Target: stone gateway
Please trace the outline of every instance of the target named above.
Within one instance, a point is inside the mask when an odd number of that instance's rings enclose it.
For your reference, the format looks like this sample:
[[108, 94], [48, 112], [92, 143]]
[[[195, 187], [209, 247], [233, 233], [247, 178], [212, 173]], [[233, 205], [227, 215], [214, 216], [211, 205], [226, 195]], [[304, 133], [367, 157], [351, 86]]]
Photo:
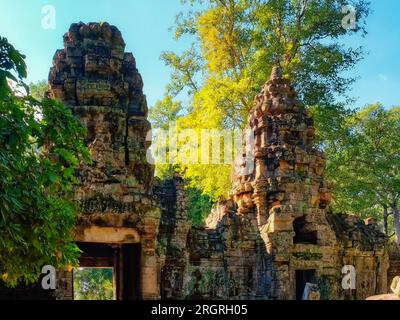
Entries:
[[[80, 184], [77, 188], [75, 197], [81, 209], [75, 233], [75, 239], [83, 252], [80, 261], [82, 267], [109, 267], [114, 268], [116, 299], [156, 299], [160, 297], [160, 265], [156, 251], [158, 230], [161, 211], [153, 192], [154, 167], [146, 162], [146, 152], [150, 145], [146, 140], [146, 134], [150, 127], [147, 117], [147, 108], [146, 99], [143, 93], [143, 82], [132, 53], [124, 52], [125, 45], [120, 32], [117, 28], [106, 23], [72, 24], [69, 30], [64, 36], [64, 48], [55, 53], [52, 67], [49, 76], [49, 96], [65, 103], [87, 128], [88, 134], [86, 140], [93, 162], [90, 166], [81, 166], [78, 175]], [[71, 297], [71, 292], [58, 292], [58, 296]], [[65, 281], [71, 281], [71, 274]], [[73, 286], [66, 285], [67, 291]]]

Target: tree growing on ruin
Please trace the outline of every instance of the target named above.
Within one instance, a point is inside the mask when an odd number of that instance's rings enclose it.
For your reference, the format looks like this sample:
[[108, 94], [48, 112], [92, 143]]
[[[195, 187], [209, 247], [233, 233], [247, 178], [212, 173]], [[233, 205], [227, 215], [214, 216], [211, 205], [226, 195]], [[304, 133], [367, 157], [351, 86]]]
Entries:
[[[362, 35], [366, 33], [365, 24], [369, 11], [368, 2], [361, 0], [336, 0], [328, 1], [306, 0], [206, 0], [184, 0], [185, 10], [177, 16], [174, 30], [176, 40], [192, 39], [193, 43], [186, 51], [179, 53], [167, 51], [160, 56], [172, 70], [171, 80], [166, 89], [166, 95], [176, 100], [182, 99], [183, 110], [178, 120], [178, 126], [184, 128], [242, 129], [257, 92], [269, 76], [273, 65], [280, 64], [285, 76], [289, 77], [295, 85], [300, 98], [307, 106], [312, 106], [319, 115], [320, 127], [334, 129], [324, 111], [328, 110], [328, 115], [337, 114], [338, 121], [346, 111], [343, 105], [352, 99], [346, 95], [349, 89], [356, 79], [351, 76], [344, 76], [345, 72], [351, 70], [363, 56], [363, 50], [356, 44], [352, 46], [344, 46], [342, 39], [350, 35]], [[231, 166], [227, 164], [209, 165], [183, 165], [186, 177], [212, 197], [221, 194], [226, 194], [230, 185]], [[347, 19], [349, 12], [342, 10], [351, 6], [354, 10], [355, 25], [348, 27]]]
[[77, 209], [72, 199], [72, 189], [77, 180], [74, 173], [81, 161], [88, 160], [89, 156], [83, 140], [85, 133], [84, 127], [75, 119], [70, 111], [59, 102], [47, 99], [39, 101], [29, 94], [29, 88], [23, 81], [27, 74], [23, 55], [10, 44], [6, 38], [0, 37], [0, 277], [8, 285], [15, 285], [20, 282], [30, 283], [36, 281], [44, 265], [51, 265], [57, 268], [76, 263], [80, 251], [73, 242], [71, 231], [74, 226]]

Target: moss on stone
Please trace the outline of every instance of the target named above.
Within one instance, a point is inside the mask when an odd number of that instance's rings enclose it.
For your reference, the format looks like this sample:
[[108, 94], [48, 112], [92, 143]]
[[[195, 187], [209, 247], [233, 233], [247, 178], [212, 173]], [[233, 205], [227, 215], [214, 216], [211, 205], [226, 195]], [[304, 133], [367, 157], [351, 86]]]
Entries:
[[318, 252], [315, 252], [308, 251], [304, 252], [293, 252], [293, 257], [300, 260], [308, 260], [306, 261], [313, 260], [319, 260], [323, 258], [323, 254]]

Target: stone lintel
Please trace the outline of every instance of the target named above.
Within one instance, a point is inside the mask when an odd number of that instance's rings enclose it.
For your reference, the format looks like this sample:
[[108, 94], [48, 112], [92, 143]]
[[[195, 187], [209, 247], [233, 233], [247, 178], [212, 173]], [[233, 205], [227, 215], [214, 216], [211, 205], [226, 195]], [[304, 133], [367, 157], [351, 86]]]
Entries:
[[75, 231], [74, 237], [77, 242], [103, 243], [118, 244], [131, 244], [140, 242], [140, 236], [138, 232], [135, 228], [117, 227], [106, 227], [92, 226], [86, 227], [78, 226]]

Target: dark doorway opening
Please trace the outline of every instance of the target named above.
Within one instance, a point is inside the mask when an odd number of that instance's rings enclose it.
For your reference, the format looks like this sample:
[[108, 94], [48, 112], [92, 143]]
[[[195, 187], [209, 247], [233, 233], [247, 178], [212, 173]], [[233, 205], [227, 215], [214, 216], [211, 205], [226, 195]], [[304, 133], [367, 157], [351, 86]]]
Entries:
[[121, 246], [122, 270], [121, 276], [122, 286], [120, 294], [123, 298], [123, 300], [138, 300], [141, 298], [140, 295], [140, 245], [136, 244], [125, 244]]
[[316, 274], [316, 270], [311, 269], [313, 270], [297, 270], [295, 271], [296, 285], [296, 300], [301, 300], [303, 295], [304, 290], [306, 283], [311, 283], [315, 284], [317, 283]]
[[295, 235], [293, 239], [294, 244], [317, 244], [317, 232], [315, 231], [311, 231], [307, 230], [307, 222], [305, 216], [302, 216], [302, 217], [295, 219], [293, 223], [293, 227], [295, 232]]
[[89, 268], [108, 269], [112, 268], [113, 272], [113, 280], [114, 300], [137, 300], [141, 299], [140, 292], [140, 255], [141, 251], [140, 244], [114, 244], [92, 243], [76, 243], [82, 251], [80, 259], [80, 268]]

